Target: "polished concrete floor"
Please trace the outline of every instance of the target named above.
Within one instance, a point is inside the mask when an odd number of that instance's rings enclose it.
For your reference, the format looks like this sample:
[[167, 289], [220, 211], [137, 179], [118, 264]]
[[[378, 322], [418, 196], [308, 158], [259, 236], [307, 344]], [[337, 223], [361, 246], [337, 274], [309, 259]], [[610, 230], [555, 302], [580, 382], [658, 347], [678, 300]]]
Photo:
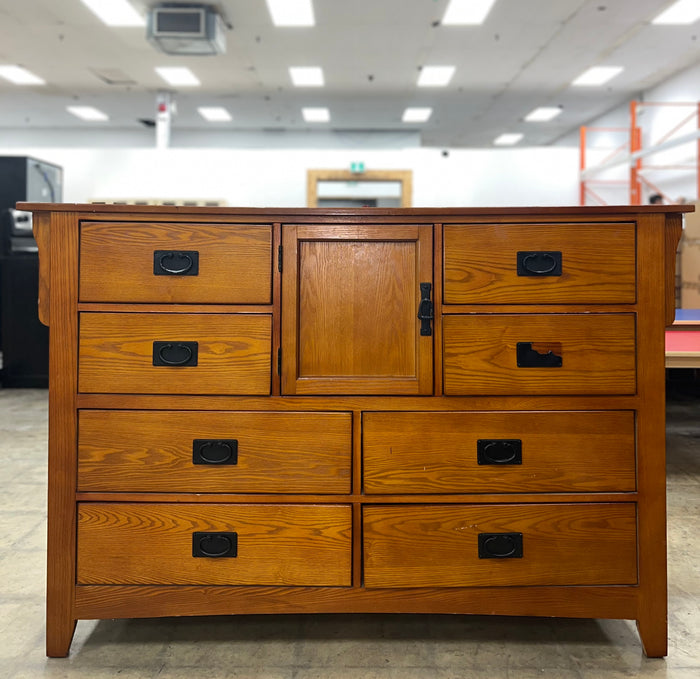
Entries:
[[87, 621], [79, 621], [70, 658], [46, 660], [44, 653], [45, 528], [47, 403], [45, 390], [0, 390], [0, 535], [0, 679], [119, 677], [123, 679], [449, 679], [530, 679], [536, 677], [580, 679], [631, 677], [700, 679], [700, 476], [700, 398], [681, 397], [668, 402], [668, 460], [670, 649], [667, 659], [644, 659], [633, 622], [623, 621], [451, 616], [243, 616], [239, 617]]

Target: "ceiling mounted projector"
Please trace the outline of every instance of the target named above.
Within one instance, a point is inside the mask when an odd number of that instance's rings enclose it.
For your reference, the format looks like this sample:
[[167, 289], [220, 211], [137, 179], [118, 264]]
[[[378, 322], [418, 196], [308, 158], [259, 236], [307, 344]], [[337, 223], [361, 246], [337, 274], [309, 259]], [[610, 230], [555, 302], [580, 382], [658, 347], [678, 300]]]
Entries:
[[214, 7], [199, 5], [163, 5], [151, 8], [148, 15], [147, 30], [147, 38], [156, 48], [165, 53], [175, 55], [211, 55], [224, 54], [226, 50], [225, 23]]

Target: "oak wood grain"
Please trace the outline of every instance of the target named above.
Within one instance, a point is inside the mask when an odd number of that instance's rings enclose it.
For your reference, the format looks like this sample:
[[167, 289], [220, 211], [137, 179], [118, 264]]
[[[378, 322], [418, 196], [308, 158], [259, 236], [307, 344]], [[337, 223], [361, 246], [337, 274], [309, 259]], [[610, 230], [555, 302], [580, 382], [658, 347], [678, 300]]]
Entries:
[[[80, 300], [95, 302], [227, 303], [271, 303], [272, 230], [270, 225], [185, 223], [116, 221], [108, 223], [86, 222], [81, 224]], [[154, 275], [154, 254], [155, 250], [199, 251], [199, 274], [194, 276], [174, 275]]]
[[[428, 505], [416, 508], [397, 506], [371, 506], [363, 509], [364, 583], [367, 588], [433, 586], [456, 587], [483, 586], [635, 584], [637, 579], [636, 536], [636, 509], [633, 503], [626, 504], [510, 505], [467, 506], [461, 505]], [[478, 558], [478, 533], [523, 533], [523, 558]]]
[[38, 316], [41, 323], [46, 326], [50, 326], [50, 293], [51, 285], [50, 281], [51, 261], [50, 241], [51, 233], [50, 227], [51, 217], [49, 213], [42, 212], [33, 216], [32, 226], [34, 238], [37, 244], [39, 260], [38, 303]]
[[[530, 303], [535, 299], [538, 304], [559, 303], [633, 303], [635, 299], [635, 223], [609, 223], [565, 224], [519, 224], [449, 225], [444, 227], [444, 300], [446, 304], [489, 303]], [[519, 276], [517, 270], [517, 255], [518, 251], [559, 251], [562, 258], [562, 274], [557, 276]]]
[[[162, 393], [269, 394], [271, 374], [271, 316], [238, 314], [183, 314], [87, 313], [80, 313], [79, 372], [79, 388], [81, 392]], [[195, 367], [153, 366], [153, 341], [198, 341], [198, 363]]]
[[[78, 507], [77, 583], [82, 584], [177, 584], [351, 586], [351, 508], [347, 505], [261, 505], [115, 504], [81, 503]], [[192, 532], [232, 531], [238, 533], [238, 556], [233, 558], [204, 558], [192, 556]]]
[[[352, 418], [350, 413], [210, 412], [172, 412], [150, 411], [83, 410], [79, 413], [78, 472], [79, 491], [252, 493], [348, 493], [350, 489]], [[194, 439], [225, 439], [237, 441], [237, 463], [233, 465], [193, 465], [193, 443]]]
[[[629, 491], [636, 489], [635, 424], [633, 412], [518, 412], [499, 413], [477, 412], [441, 413], [401, 412], [371, 412], [363, 414], [363, 447], [364, 489], [366, 493], [440, 493], [539, 492]], [[522, 445], [522, 464], [479, 465], [476, 444], [481, 439], [497, 439], [520, 440]]]
[[[634, 394], [636, 387], [635, 315], [630, 314], [491, 314], [448, 316], [443, 317], [444, 371], [444, 390], [447, 395], [486, 394]], [[533, 343], [540, 353], [545, 353], [551, 345], [562, 358], [562, 366], [545, 368], [517, 367], [516, 346], [518, 342]]]

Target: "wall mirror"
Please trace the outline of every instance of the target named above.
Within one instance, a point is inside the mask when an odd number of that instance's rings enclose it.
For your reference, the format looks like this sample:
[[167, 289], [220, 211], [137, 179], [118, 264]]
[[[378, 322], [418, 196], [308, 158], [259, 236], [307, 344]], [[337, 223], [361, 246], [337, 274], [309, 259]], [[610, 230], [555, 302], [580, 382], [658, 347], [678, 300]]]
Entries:
[[412, 172], [408, 170], [376, 170], [354, 173], [348, 170], [307, 170], [307, 207], [410, 207], [412, 202]]

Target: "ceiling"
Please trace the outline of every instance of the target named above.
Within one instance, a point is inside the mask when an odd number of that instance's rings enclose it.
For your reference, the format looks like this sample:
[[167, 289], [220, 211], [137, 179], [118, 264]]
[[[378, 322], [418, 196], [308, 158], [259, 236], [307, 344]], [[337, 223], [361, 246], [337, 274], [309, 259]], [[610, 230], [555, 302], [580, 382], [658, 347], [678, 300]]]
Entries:
[[[11, 128], [97, 128], [143, 129], [143, 121], [155, 118], [157, 91], [170, 88], [155, 73], [155, 66], [188, 65], [203, 84], [199, 88], [181, 88], [173, 94], [178, 109], [172, 123], [174, 135], [178, 129], [283, 130], [419, 131], [422, 145], [442, 147], [488, 147], [500, 133], [525, 133], [520, 145], [551, 145], [591, 120], [700, 61], [700, 21], [691, 26], [657, 26], [649, 23], [671, 0], [498, 0], [482, 26], [440, 26], [448, 0], [314, 0], [316, 27], [282, 28], [273, 26], [264, 0], [221, 0], [209, 3], [218, 7], [229, 24], [225, 56], [165, 56], [146, 41], [144, 28], [108, 28], [79, 0], [0, 0], [0, 64], [20, 64], [48, 82], [42, 86], [18, 86], [0, 79], [0, 140]], [[623, 66], [624, 72], [603, 87], [571, 87], [570, 81], [595, 64]], [[447, 88], [416, 87], [417, 76], [422, 65], [456, 65], [455, 75]], [[326, 85], [321, 88], [292, 87], [288, 66], [323, 66]], [[93, 105], [109, 115], [108, 123], [81, 122], [65, 110], [69, 104]], [[197, 114], [197, 106], [225, 106], [235, 118], [230, 123], [208, 123]], [[522, 118], [537, 106], [562, 106], [562, 114], [550, 122], [528, 123]], [[304, 106], [329, 107], [331, 123], [305, 123], [300, 112]], [[421, 124], [400, 122], [405, 107], [433, 107], [431, 119]], [[144, 12], [155, 0], [132, 0]]]

